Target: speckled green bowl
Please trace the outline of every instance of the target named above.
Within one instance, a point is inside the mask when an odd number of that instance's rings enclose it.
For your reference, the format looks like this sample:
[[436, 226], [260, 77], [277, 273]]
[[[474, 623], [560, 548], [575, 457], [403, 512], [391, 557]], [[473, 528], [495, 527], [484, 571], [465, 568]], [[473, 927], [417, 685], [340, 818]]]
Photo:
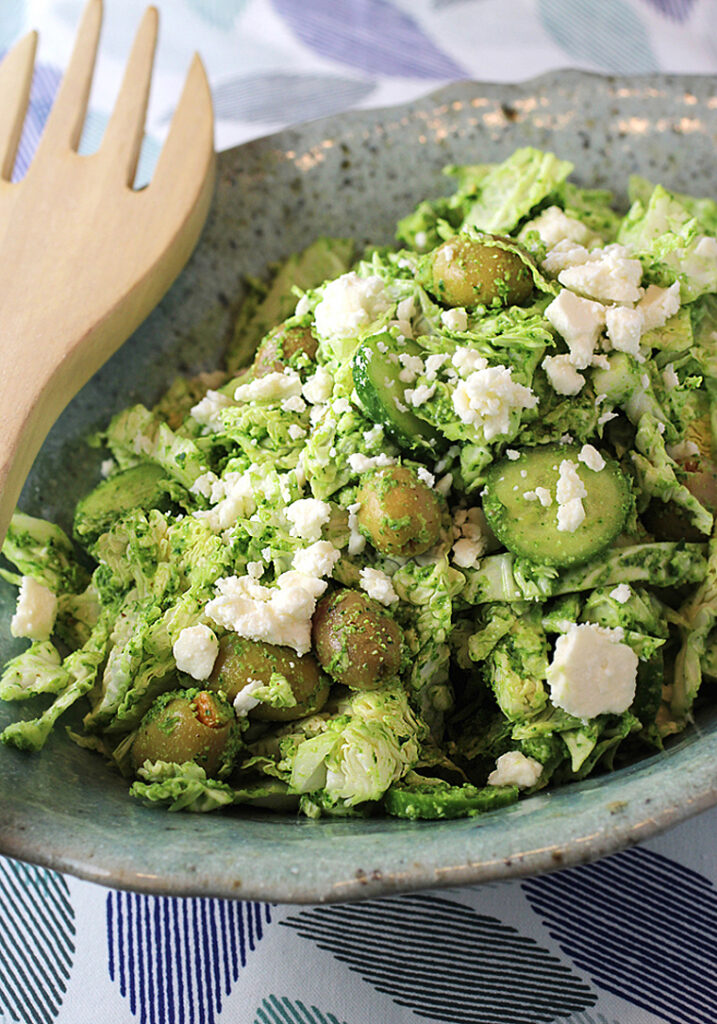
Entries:
[[[445, 192], [444, 163], [500, 160], [521, 144], [549, 148], [574, 161], [581, 183], [614, 188], [622, 199], [628, 175], [637, 171], [681, 191], [716, 193], [717, 91], [713, 78], [682, 77], [608, 78], [565, 71], [515, 86], [462, 83], [406, 106], [334, 117], [284, 132], [221, 154], [214, 207], [196, 254], [167, 297], [131, 340], [89, 383], [62, 416], [42, 450], [23, 494], [23, 509], [68, 524], [73, 503], [98, 477], [101, 455], [82, 440], [119, 408], [136, 401], [152, 402], [176, 374], [215, 366], [229, 333], [245, 277], [323, 234], [348, 234], [367, 242], [390, 241], [393, 223], [421, 197]], [[396, 820], [315, 821], [263, 814], [170, 815], [129, 800], [126, 783], [109, 772], [100, 758], [71, 744], [60, 727], [40, 756], [0, 748], [0, 852], [110, 885], [158, 893], [210, 895], [296, 902], [341, 900], [437, 885], [454, 885], [536, 872], [591, 859], [647, 837], [717, 802], [717, 713], [676, 741], [668, 751], [613, 774], [547, 793], [476, 820], [412, 823]], [[0, 655], [5, 660], [19, 646], [8, 638], [14, 593], [0, 586]], [[0, 711], [0, 726], [29, 709], [4, 704]]]

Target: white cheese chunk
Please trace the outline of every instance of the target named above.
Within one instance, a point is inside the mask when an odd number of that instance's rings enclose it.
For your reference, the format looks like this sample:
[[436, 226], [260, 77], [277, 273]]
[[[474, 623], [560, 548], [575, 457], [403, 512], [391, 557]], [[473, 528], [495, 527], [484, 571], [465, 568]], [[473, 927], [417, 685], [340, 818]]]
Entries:
[[599, 303], [576, 295], [564, 288], [545, 310], [545, 316], [558, 333], [563, 337], [570, 351], [570, 362], [578, 369], [585, 369], [590, 365], [595, 349], [596, 344], [605, 323], [605, 308]]
[[644, 328], [644, 316], [639, 306], [634, 308], [616, 306], [607, 308], [605, 313], [607, 334], [613, 349], [630, 354], [642, 361], [644, 357], [640, 351], [640, 338]]
[[578, 455], [578, 460], [583, 463], [586, 467], [594, 472], [600, 472], [606, 465], [605, 460], [598, 450], [592, 444], [584, 444]]
[[259, 699], [252, 697], [253, 693], [264, 685], [261, 680], [255, 679], [251, 679], [246, 684], [237, 694], [233, 702], [233, 707], [237, 718], [243, 718], [247, 716], [250, 711], [261, 703]]
[[312, 405], [319, 405], [325, 402], [330, 398], [333, 388], [333, 378], [329, 371], [323, 367], [319, 367], [314, 374], [307, 378], [302, 388], [302, 393], [305, 400]]
[[323, 295], [314, 312], [317, 333], [321, 339], [352, 337], [358, 334], [384, 315], [392, 304], [392, 299], [386, 288], [383, 280], [377, 276], [362, 278], [352, 271], [337, 278], [326, 285]]
[[667, 320], [678, 312], [680, 307], [680, 286], [677, 280], [669, 288], [664, 288], [654, 285], [650, 285], [637, 306], [643, 318], [645, 331], [664, 326]]
[[635, 698], [638, 659], [633, 650], [622, 641], [623, 630], [609, 630], [588, 623], [571, 625], [567, 633], [558, 638], [547, 676], [553, 705], [582, 720], [586, 721], [602, 714], [620, 714], [629, 708]]
[[380, 570], [366, 567], [360, 570], [360, 586], [370, 597], [387, 606], [399, 600], [389, 576]]
[[307, 653], [311, 646], [311, 619], [318, 599], [328, 586], [325, 581], [295, 570], [289, 570], [278, 577], [275, 587], [266, 587], [249, 577], [232, 576], [219, 578], [216, 583], [217, 596], [208, 602], [205, 610], [207, 616], [219, 625], [249, 639], [292, 647], [300, 655]]
[[282, 372], [274, 372], [267, 374], [248, 383], [239, 385], [234, 392], [234, 399], [238, 402], [270, 402], [283, 400], [300, 395], [302, 387], [301, 380], [297, 372], [289, 368]]
[[614, 244], [601, 249], [592, 250], [583, 264], [564, 268], [558, 275], [558, 281], [567, 288], [593, 299], [605, 302], [626, 303], [631, 304], [637, 302], [643, 294], [640, 285], [642, 274], [642, 266], [639, 260], [630, 258], [627, 248]]
[[586, 489], [578, 474], [576, 463], [570, 460], [562, 460], [559, 469], [559, 475], [556, 490], [556, 499], [558, 504], [557, 519], [557, 530], [564, 532], [574, 532], [586, 518], [582, 500], [587, 494]]
[[314, 498], [297, 499], [285, 509], [286, 517], [292, 525], [290, 531], [291, 535], [308, 540], [316, 540], [320, 538], [323, 525], [328, 521], [331, 509], [328, 503]]
[[330, 576], [333, 572], [334, 567], [340, 556], [340, 551], [328, 541], [318, 541], [306, 548], [300, 549], [295, 552], [292, 565], [294, 569], [307, 575], [317, 577]]
[[624, 582], [618, 585], [609, 593], [609, 597], [617, 601], [621, 604], [625, 603], [630, 599], [632, 592], [630, 586]]
[[37, 641], [48, 641], [54, 628], [57, 609], [57, 598], [53, 591], [29, 576], [22, 576], [15, 613], [12, 617], [10, 627], [12, 636], [27, 638]]
[[445, 310], [441, 313], [441, 320], [443, 325], [449, 330], [461, 333], [467, 330], [468, 323], [466, 310], [461, 307], [456, 307], [451, 309]]
[[543, 767], [541, 763], [534, 758], [526, 757], [521, 751], [509, 751], [497, 758], [495, 770], [488, 775], [487, 784], [491, 786], [505, 786], [514, 785], [521, 789], [530, 788], [536, 784], [542, 773]]
[[482, 429], [487, 442], [501, 434], [508, 434], [511, 428], [511, 414], [516, 411], [535, 408], [539, 402], [531, 389], [513, 380], [511, 368], [500, 365], [476, 370], [456, 386], [452, 398], [455, 411], [463, 422], [472, 424]]
[[199, 624], [194, 626], [183, 628], [173, 646], [173, 654], [178, 670], [186, 673], [198, 681], [206, 680], [210, 676], [219, 651], [219, 643], [214, 633], [207, 625]]
[[560, 242], [566, 240], [586, 246], [599, 240], [589, 227], [578, 220], [568, 215], [559, 207], [554, 205], [545, 209], [535, 218], [527, 223], [521, 232], [521, 236], [531, 230], [535, 230], [547, 248], [551, 249]]
[[560, 354], [556, 356], [545, 356], [541, 364], [553, 389], [557, 394], [571, 396], [578, 394], [585, 383], [585, 379], [572, 363], [570, 355]]

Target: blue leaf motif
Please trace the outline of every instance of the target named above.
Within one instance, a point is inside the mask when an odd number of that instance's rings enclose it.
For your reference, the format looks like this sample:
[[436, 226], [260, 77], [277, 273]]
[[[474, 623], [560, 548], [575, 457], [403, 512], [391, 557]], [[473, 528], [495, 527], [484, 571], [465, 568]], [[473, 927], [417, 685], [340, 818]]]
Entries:
[[591, 0], [538, 0], [538, 12], [545, 30], [571, 58], [610, 72], [631, 74], [651, 72], [660, 69], [652, 50], [646, 29], [642, 21], [625, 0], [600, 0], [599, 4]]
[[253, 1024], [343, 1024], [332, 1013], [323, 1014], [315, 1005], [307, 1008], [303, 1002], [299, 1000], [292, 1001], [286, 997], [278, 998], [274, 994], [263, 1000], [256, 1012]]
[[2, 925], [0, 932], [0, 1016], [7, 1013], [11, 1020], [37, 1024], [50, 1024], [57, 1016], [66, 990], [75, 952], [74, 910], [70, 902], [68, 886], [64, 878], [55, 872], [5, 859], [0, 859], [0, 918]]
[[468, 906], [432, 895], [419, 894], [339, 906], [312, 907], [280, 922], [328, 952], [380, 992], [389, 995], [397, 1005], [410, 1007], [416, 1015], [452, 1024], [496, 1024], [497, 1013], [504, 1024], [546, 1024], [595, 1005], [598, 996], [570, 968], [530, 938], [493, 917], [481, 915]]
[[264, 925], [271, 921], [269, 906], [265, 904], [196, 898], [178, 899], [113, 891], [107, 896], [106, 911], [109, 977], [118, 983], [121, 996], [128, 999], [131, 1013], [140, 1017], [141, 1024], [214, 1024], [222, 1008], [222, 998], [229, 995], [242, 967], [246, 966], [248, 953], [255, 950], [264, 933]]
[[25, 0], [4, 0], [0, 6], [0, 50], [7, 48], [17, 39], [25, 26]]
[[525, 881], [521, 884], [530, 904], [567, 956], [600, 987], [673, 1024], [713, 1024], [717, 1017], [717, 891], [708, 879], [672, 860], [644, 848], [635, 848], [593, 864]]
[[412, 17], [400, 11], [386, 0], [303, 0], [302, 4], [293, 0], [273, 0], [275, 8], [302, 42], [320, 55], [373, 74], [433, 79], [466, 78], [466, 72], [428, 38]]
[[232, 28], [238, 16], [246, 5], [246, 0], [186, 0], [188, 6], [208, 23], [223, 30], [228, 30]]
[[33, 77], [29, 105], [21, 137], [12, 180], [17, 180], [23, 176], [29, 165], [48, 115], [61, 78], [61, 70], [48, 65], [36, 64]]
[[350, 108], [368, 96], [375, 87], [375, 83], [330, 75], [277, 73], [258, 74], [233, 78], [218, 85], [213, 92], [215, 114], [218, 119], [237, 120], [248, 122], [287, 123], [315, 118]]
[[679, 22], [685, 22], [689, 17], [697, 0], [644, 0], [648, 5], [653, 7], [660, 13], [673, 20]]

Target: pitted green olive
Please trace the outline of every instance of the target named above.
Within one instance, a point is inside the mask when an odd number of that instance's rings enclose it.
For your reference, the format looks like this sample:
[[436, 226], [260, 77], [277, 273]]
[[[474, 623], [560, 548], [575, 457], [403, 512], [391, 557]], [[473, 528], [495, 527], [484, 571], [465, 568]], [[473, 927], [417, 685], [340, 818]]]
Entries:
[[438, 494], [421, 481], [413, 469], [403, 466], [390, 466], [374, 471], [364, 479], [357, 492], [357, 501], [360, 505], [357, 515], [359, 529], [382, 554], [411, 557], [426, 551], [435, 545], [439, 537], [442, 515], [442, 508]]
[[234, 634], [228, 634], [221, 639], [219, 652], [208, 685], [225, 692], [231, 702], [250, 680], [258, 680], [263, 684], [269, 684], [273, 672], [284, 676], [290, 686], [297, 703], [289, 707], [273, 707], [267, 703], [261, 702], [249, 712], [250, 718], [265, 721], [291, 721], [319, 712], [325, 704], [329, 693], [330, 683], [311, 654], [300, 656], [290, 648], [249, 640]]
[[529, 268], [517, 253], [499, 246], [496, 241], [512, 242], [499, 236], [486, 235], [479, 239], [464, 235], [459, 235], [443, 243], [425, 257], [420, 281], [438, 301], [448, 306], [472, 309], [479, 305], [495, 307], [526, 303], [533, 291], [533, 279]]
[[221, 694], [194, 689], [185, 691], [175, 691], [159, 696], [141, 722], [131, 749], [130, 757], [135, 771], [147, 760], [154, 761], [160, 760], [179, 764], [192, 761], [204, 768], [208, 776], [214, 776], [233, 757], [238, 731], [237, 723], [232, 707]]
[[255, 379], [273, 372], [283, 372], [286, 364], [294, 356], [301, 352], [311, 361], [315, 359], [318, 343], [308, 326], [295, 325], [288, 327], [280, 326], [272, 330], [264, 339], [257, 350], [253, 366], [253, 372]]
[[379, 688], [395, 677], [401, 669], [403, 630], [383, 606], [363, 593], [350, 589], [342, 589], [319, 600], [312, 622], [313, 645], [320, 663], [329, 675], [339, 683], [358, 690], [370, 690]]

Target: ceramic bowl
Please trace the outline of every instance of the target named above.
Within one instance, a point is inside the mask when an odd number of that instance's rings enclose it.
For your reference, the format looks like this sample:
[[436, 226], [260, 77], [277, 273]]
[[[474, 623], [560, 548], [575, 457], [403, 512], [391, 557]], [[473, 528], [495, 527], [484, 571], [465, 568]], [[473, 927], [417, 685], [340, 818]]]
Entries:
[[[217, 366], [241, 297], [243, 279], [323, 234], [350, 235], [362, 242], [390, 242], [395, 221], [419, 200], [448, 190], [440, 169], [447, 163], [498, 161], [523, 144], [550, 149], [574, 162], [579, 183], [613, 188], [622, 202], [629, 173], [638, 172], [678, 190], [707, 194], [717, 193], [714, 155], [717, 138], [717, 103], [714, 79], [691, 77], [608, 78], [564, 71], [514, 86], [461, 83], [402, 107], [342, 115], [291, 129], [220, 154], [214, 206], [200, 244], [182, 276], [145, 324], [79, 394], [54, 428], [34, 466], [20, 504], [26, 511], [69, 525], [73, 502], [98, 479], [101, 454], [84, 439], [120, 408], [138, 400], [151, 404], [176, 375]], [[127, 783], [111, 773], [97, 756], [70, 743], [61, 724], [40, 756], [0, 748], [0, 852], [109, 885], [157, 893], [194, 894], [295, 902], [342, 900], [438, 885], [454, 885], [537, 872], [594, 858], [645, 838], [717, 802], [717, 714], [699, 722], [664, 752], [612, 774], [544, 793], [478, 819], [413, 823], [395, 819], [311, 820], [244, 812], [184, 816], [146, 808], [127, 797]], [[15, 591], [0, 586], [0, 656], [4, 660], [22, 646], [8, 638]], [[6, 704], [0, 707], [0, 725], [34, 710]]]

